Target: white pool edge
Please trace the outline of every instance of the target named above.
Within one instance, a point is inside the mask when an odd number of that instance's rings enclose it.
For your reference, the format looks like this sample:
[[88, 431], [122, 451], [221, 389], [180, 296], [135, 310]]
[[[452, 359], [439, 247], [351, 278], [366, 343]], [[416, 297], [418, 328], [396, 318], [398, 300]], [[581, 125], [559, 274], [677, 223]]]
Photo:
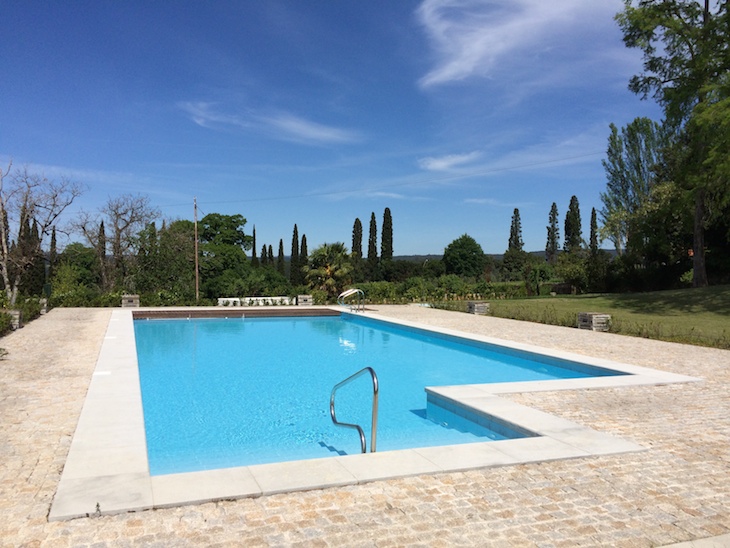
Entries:
[[621, 371], [631, 375], [575, 379], [435, 387], [427, 387], [428, 392], [472, 411], [491, 416], [537, 434], [529, 438], [382, 452], [157, 476], [149, 474], [132, 313], [132, 309], [118, 309], [113, 311], [49, 515], [51, 521], [248, 497], [357, 484], [377, 480], [423, 474], [463, 471], [478, 468], [640, 451], [645, 449], [637, 444], [516, 403], [498, 395], [518, 392], [599, 388], [691, 382], [701, 379], [586, 356], [383, 317], [368, 312], [357, 314], [387, 322], [470, 339]]

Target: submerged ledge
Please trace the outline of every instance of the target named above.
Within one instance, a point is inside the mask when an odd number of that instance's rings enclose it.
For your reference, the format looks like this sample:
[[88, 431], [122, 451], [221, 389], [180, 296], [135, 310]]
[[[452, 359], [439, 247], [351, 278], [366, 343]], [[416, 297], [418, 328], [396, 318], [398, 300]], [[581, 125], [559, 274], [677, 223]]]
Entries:
[[437, 398], [470, 413], [508, 423], [534, 435], [526, 438], [342, 456], [157, 476], [149, 475], [133, 323], [133, 317], [161, 318], [176, 317], [233, 317], [263, 315], [338, 315], [345, 312], [338, 307], [279, 307], [180, 309], [117, 309], [112, 315], [49, 516], [49, 521], [141, 510], [355, 484], [384, 479], [515, 464], [640, 451], [645, 449], [630, 441], [600, 432], [502, 398], [499, 394], [533, 391], [585, 389], [698, 381], [697, 378], [486, 337], [386, 318], [367, 312], [358, 315], [392, 323], [580, 362], [625, 373], [619, 376], [439, 387], [426, 387], [428, 397]]

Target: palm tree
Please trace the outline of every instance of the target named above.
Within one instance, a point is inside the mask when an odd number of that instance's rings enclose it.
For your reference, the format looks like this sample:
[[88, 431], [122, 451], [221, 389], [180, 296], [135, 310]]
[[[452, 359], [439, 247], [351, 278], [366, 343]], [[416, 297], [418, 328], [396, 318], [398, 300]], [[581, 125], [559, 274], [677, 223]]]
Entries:
[[311, 288], [320, 290], [327, 293], [328, 298], [335, 298], [350, 281], [353, 268], [345, 243], [338, 242], [330, 244], [325, 243], [310, 253], [308, 263], [304, 268], [306, 279]]

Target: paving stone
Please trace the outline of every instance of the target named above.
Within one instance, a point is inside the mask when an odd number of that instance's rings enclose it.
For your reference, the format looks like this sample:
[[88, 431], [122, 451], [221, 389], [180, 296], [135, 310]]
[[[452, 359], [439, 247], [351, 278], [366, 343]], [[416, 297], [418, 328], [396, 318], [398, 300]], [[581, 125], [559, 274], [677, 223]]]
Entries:
[[507, 394], [504, 398], [644, 446], [645, 452], [471, 470], [467, 472], [416, 476], [343, 487], [110, 516], [84, 518], [67, 522], [46, 521], [110, 316], [109, 309], [57, 309], [0, 340], [10, 355], [0, 362], [0, 462], [0, 546], [425, 546], [656, 546], [730, 533], [730, 352], [675, 344], [407, 306], [377, 307], [382, 315], [704, 378], [699, 383]]

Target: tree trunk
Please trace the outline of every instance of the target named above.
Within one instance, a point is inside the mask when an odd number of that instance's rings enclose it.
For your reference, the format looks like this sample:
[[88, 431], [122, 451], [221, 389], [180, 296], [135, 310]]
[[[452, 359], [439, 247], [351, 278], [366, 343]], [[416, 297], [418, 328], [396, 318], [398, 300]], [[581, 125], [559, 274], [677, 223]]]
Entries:
[[708, 282], [705, 261], [704, 235], [705, 197], [705, 192], [704, 188], [698, 188], [695, 197], [694, 220], [693, 257], [693, 287], [704, 287], [708, 286]]

